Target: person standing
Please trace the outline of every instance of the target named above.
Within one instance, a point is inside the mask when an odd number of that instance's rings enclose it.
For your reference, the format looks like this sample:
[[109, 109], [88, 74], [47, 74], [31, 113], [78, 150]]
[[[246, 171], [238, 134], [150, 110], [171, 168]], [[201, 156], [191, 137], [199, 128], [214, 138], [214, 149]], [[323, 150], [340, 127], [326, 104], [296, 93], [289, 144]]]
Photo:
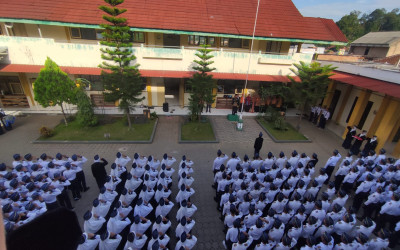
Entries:
[[324, 184], [328, 184], [333, 171], [338, 161], [340, 160], [341, 156], [338, 150], [335, 149], [333, 152], [333, 154], [327, 161], [324, 167], [325, 171], [325, 172], [328, 176], [329, 177], [325, 180]]
[[354, 155], [358, 155], [359, 151], [360, 153], [360, 148], [364, 140], [366, 140], [366, 135], [367, 131], [365, 130], [364, 130], [357, 136], [352, 136], [356, 139], [352, 146], [350, 150]]
[[348, 126], [347, 127], [348, 133], [347, 131], [346, 137], [342, 144], [342, 147], [346, 149], [349, 149], [351, 147], [352, 141], [357, 132], [357, 128], [354, 124], [352, 127]]
[[256, 138], [254, 145], [254, 150], [255, 148], [254, 155], [258, 154], [259, 156], [259, 153], [262, 147], [263, 141], [262, 135], [263, 136], [262, 132], [260, 132], [258, 138]]
[[372, 138], [367, 138], [368, 140], [365, 146], [364, 145], [363, 153], [367, 155], [368, 155], [368, 154], [371, 150], [375, 151], [377, 144], [378, 144], [377, 137], [375, 134]]
[[98, 155], [95, 155], [94, 158], [94, 162], [91, 166], [92, 173], [94, 177], [99, 188], [103, 187], [106, 181], [107, 173], [105, 169], [105, 166], [109, 163], [103, 158], [100, 159]]
[[328, 109], [323, 109], [320, 119], [320, 121], [318, 127], [322, 128], [323, 129], [325, 128], [326, 122], [329, 118], [330, 117], [330, 113]]
[[236, 115], [238, 110], [238, 106], [240, 101], [238, 96], [236, 93], [233, 99], [232, 97], [232, 115]]

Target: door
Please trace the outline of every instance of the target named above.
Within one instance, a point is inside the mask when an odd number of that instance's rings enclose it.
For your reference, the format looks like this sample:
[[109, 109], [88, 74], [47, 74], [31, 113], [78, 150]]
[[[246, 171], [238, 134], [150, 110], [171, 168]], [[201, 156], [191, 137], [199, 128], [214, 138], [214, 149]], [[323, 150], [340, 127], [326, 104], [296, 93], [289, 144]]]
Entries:
[[363, 126], [368, 116], [373, 104], [373, 102], [369, 101], [368, 102], [366, 108], [365, 108], [359, 123], [358, 126], [358, 128], [362, 129]]
[[180, 37], [179, 35], [169, 34], [163, 34], [163, 45], [164, 47], [175, 48], [179, 48], [180, 46]]
[[341, 93], [341, 91], [339, 90], [335, 90], [334, 95], [331, 102], [329, 109], [329, 110], [331, 114], [331, 115], [329, 119], [331, 119], [332, 118], [336, 107], [340, 97]]

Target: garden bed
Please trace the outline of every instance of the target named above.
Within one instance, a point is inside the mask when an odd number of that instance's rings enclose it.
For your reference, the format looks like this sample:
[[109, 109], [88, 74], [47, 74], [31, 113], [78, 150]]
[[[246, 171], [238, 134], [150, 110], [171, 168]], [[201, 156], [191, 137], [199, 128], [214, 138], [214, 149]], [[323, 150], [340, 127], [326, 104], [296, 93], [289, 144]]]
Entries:
[[100, 121], [99, 125], [92, 127], [82, 127], [75, 121], [70, 121], [67, 127], [63, 122], [56, 126], [53, 131], [54, 135], [50, 137], [40, 137], [34, 142], [37, 143], [66, 142], [71, 143], [75, 142], [86, 143], [94, 142], [107, 143], [151, 143], [152, 141], [157, 124], [157, 119], [149, 119], [148, 122], [140, 124], [133, 123], [133, 118], [132, 121], [132, 126], [131, 130], [128, 130], [126, 119], [119, 117], [113, 117], [107, 116]]
[[213, 127], [212, 122], [207, 119], [200, 122], [193, 122], [187, 121], [183, 123], [182, 124], [180, 130], [180, 135], [179, 142], [182, 143], [218, 143], [218, 139], [217, 141], [216, 138]]
[[265, 120], [264, 118], [259, 118], [257, 119], [256, 119], [259, 124], [267, 133], [273, 140], [275, 142], [312, 142], [307, 137], [300, 133], [290, 124], [286, 122], [286, 130], [282, 130], [276, 129], [273, 122]]

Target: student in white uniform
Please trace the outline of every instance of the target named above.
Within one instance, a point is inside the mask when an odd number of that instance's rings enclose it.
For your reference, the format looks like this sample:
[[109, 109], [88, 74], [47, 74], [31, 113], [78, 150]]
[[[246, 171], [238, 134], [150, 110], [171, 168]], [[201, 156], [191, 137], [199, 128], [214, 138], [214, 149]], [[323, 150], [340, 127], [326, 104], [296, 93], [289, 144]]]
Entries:
[[99, 244], [99, 250], [116, 250], [120, 243], [122, 239], [122, 237], [118, 234], [114, 234], [116, 233], [106, 231], [106, 232], [101, 235], [101, 240]]
[[107, 223], [107, 230], [110, 232], [118, 234], [123, 230], [129, 225], [131, 224], [131, 222], [125, 215], [118, 213], [118, 211], [116, 209], [111, 212], [110, 217]]
[[101, 236], [90, 233], [86, 233], [86, 232], [82, 234], [78, 242], [79, 244], [77, 250], [95, 250], [96, 248], [99, 244], [100, 240], [100, 237]]
[[127, 239], [126, 243], [124, 247], [124, 250], [130, 250], [128, 249], [135, 250], [141, 250], [144, 246], [148, 238], [146, 235], [133, 232], [130, 232], [127, 237]]
[[179, 241], [178, 241], [176, 245], [175, 250], [180, 250], [182, 246], [185, 250], [191, 250], [195, 245], [197, 241], [197, 238], [194, 236], [190, 234], [186, 234], [184, 231], [181, 236]]
[[108, 213], [110, 209], [111, 204], [109, 201], [103, 200], [99, 200], [97, 197], [93, 202], [93, 204], [92, 213], [104, 218]]
[[86, 233], [90, 233], [94, 234], [98, 232], [106, 221], [104, 218], [99, 216], [95, 214], [93, 214], [89, 211], [87, 211], [84, 215], [83, 217], [85, 221], [84, 224], [84, 230]]

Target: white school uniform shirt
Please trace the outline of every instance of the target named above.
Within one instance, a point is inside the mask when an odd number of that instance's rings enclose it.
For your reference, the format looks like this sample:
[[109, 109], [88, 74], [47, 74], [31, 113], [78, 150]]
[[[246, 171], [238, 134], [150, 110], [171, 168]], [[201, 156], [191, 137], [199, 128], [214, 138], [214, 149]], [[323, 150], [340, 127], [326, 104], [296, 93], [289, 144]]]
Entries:
[[293, 156], [289, 158], [288, 163], [290, 163], [290, 164], [292, 168], [297, 167], [297, 165], [299, 161], [300, 158], [298, 154], [297, 156], [293, 157]]
[[334, 227], [333, 232], [334, 232], [339, 235], [342, 235], [344, 233], [349, 233], [350, 235], [352, 228], [353, 230], [353, 225], [351, 223], [347, 223], [342, 220], [340, 220], [334, 224]]
[[301, 235], [302, 233], [302, 227], [297, 228], [293, 227], [289, 229], [287, 233], [288, 236], [296, 240], [296, 242]]
[[253, 240], [251, 236], [249, 236], [247, 241], [242, 244], [238, 243], [234, 243], [232, 246], [232, 250], [244, 250], [248, 249], [248, 247], [252, 244]]
[[193, 234], [190, 239], [187, 238], [183, 243], [180, 241], [178, 241], [176, 245], [175, 250], [179, 250], [182, 246], [186, 249], [186, 248], [189, 249], [195, 248], [194, 247], [197, 242], [197, 239]]
[[365, 227], [364, 225], [357, 226], [356, 229], [356, 233], [352, 236], [356, 236], [360, 233], [362, 233], [369, 237], [372, 233], [376, 227], [376, 223], [373, 221], [372, 220], [373, 225], [369, 227]]
[[371, 188], [375, 183], [375, 181], [363, 181], [358, 187], [355, 193], [357, 194], [361, 192], [365, 193], [369, 192]]
[[84, 225], [84, 231], [87, 233], [93, 233], [93, 234], [97, 232], [102, 226], [106, 221], [103, 217], [101, 217], [95, 218], [93, 215], [89, 220], [85, 220]]
[[158, 232], [162, 232], [164, 235], [171, 226], [171, 220], [170, 222], [169, 219], [167, 223], [162, 222], [159, 224], [158, 224], [155, 222], [152, 227], [152, 231], [154, 231], [156, 228]]
[[338, 197], [332, 201], [331, 205], [331, 209], [333, 208], [336, 203], [343, 207], [346, 202], [348, 198], [348, 195], [346, 194], [347, 195], [341, 198], [342, 197]]
[[322, 209], [315, 209], [311, 212], [310, 216], [313, 216], [320, 220], [322, 222], [324, 219], [326, 215], [326, 211]]
[[103, 241], [100, 241], [99, 246], [99, 250], [116, 250], [119, 245], [122, 239], [122, 237], [118, 234], [115, 239], [110, 239], [110, 237], [109, 237]]
[[151, 225], [151, 224], [150, 220], [148, 220], [143, 223], [143, 221], [139, 222], [138, 224], [134, 223], [133, 222], [130, 228], [130, 231], [133, 232], [139, 233], [140, 234], [144, 234], [146, 231]]
[[[147, 249], [150, 250], [152, 250], [152, 245], [156, 242], [154, 241], [158, 241], [160, 246], [162, 245], [166, 247], [170, 239], [168, 235], [164, 235], [164, 238], [162, 239], [160, 239], [160, 237], [157, 239], [150, 238], [152, 239], [149, 241]], [[161, 248], [162, 247], [158, 248], [161, 249]]]
[[270, 242], [272, 243], [265, 243], [267, 244], [261, 243], [255, 246], [255, 250], [271, 250], [275, 247], [276, 243], [274, 242]]
[[227, 214], [224, 219], [224, 223], [226, 226], [231, 228], [232, 226], [233, 228], [233, 223], [237, 218], [241, 218], [243, 215], [241, 214], [237, 215]]
[[285, 155], [284, 157], [276, 159], [276, 160], [275, 162], [278, 167], [278, 169], [283, 169], [284, 166], [286, 162], [287, 158]]
[[141, 250], [144, 246], [148, 238], [146, 235], [142, 235], [141, 237], [138, 237], [135, 232], [133, 233], [135, 234], [133, 242], [126, 241], [126, 243], [124, 247], [124, 250], [129, 250], [130, 247], [133, 250]]
[[271, 240], [277, 243], [280, 242], [281, 239], [284, 233], [285, 228], [285, 224], [284, 226], [283, 222], [279, 228], [276, 228], [274, 227], [270, 229], [269, 233], [268, 233]]
[[195, 224], [195, 221], [193, 220], [192, 219], [191, 223], [186, 222], [185, 226], [182, 226], [182, 225], [180, 222], [177, 226], [175, 232], [175, 236], [179, 239], [182, 234], [184, 232], [188, 234], [191, 231]]
[[354, 183], [358, 176], [358, 173], [356, 172], [349, 172], [345, 177], [343, 181], [343, 183]]
[[249, 234], [254, 240], [258, 240], [260, 239], [262, 235], [265, 230], [265, 225], [263, 224], [264, 225], [260, 228], [259, 228], [255, 225], [254, 225], [250, 228], [248, 234], [249, 232]]
[[100, 201], [98, 206], [92, 208], [92, 214], [97, 214], [99, 216], [104, 218], [107, 214], [110, 208], [111, 204], [109, 201], [107, 201], [104, 203]]
[[[128, 156], [125, 157], [121, 156], [120, 158], [116, 158], [114, 162], [115, 162], [117, 166], [126, 167], [126, 165], [127, 165], [130, 160], [131, 162], [131, 158]], [[147, 162], [147, 159], [146, 160]]]
[[70, 170], [66, 170], [63, 172], [63, 176], [66, 177], [64, 178], [70, 181], [72, 181], [76, 179], [76, 175], [77, 171], [72, 169], [68, 169]]
[[131, 221], [127, 217], [123, 220], [121, 220], [120, 215], [119, 213], [114, 217], [109, 218], [108, 222], [107, 223], [107, 230], [110, 232], [116, 233], [118, 234], [127, 226], [131, 224]]
[[306, 238], [310, 236], [311, 235], [313, 235], [314, 231], [317, 229], [320, 224], [320, 221], [319, 221], [314, 224], [310, 225], [309, 223], [304, 224], [303, 227], [302, 233], [301, 237]]
[[177, 212], [176, 218], [178, 222], [179, 221], [180, 221], [182, 217], [192, 217], [197, 210], [197, 208], [193, 203], [189, 209], [189, 207], [185, 207], [181, 206]]
[[79, 245], [78, 246], [77, 250], [93, 250], [98, 246], [100, 241], [100, 237], [99, 235], [95, 235], [92, 239], [89, 239], [87, 234], [85, 232], [86, 238], [85, 242]]
[[263, 163], [263, 165], [265, 168], [265, 169], [269, 170], [271, 169], [273, 164], [274, 164], [276, 159], [275, 157], [270, 157], [272, 158], [266, 158]]
[[380, 214], [385, 214], [385, 213], [389, 215], [395, 216], [399, 216], [400, 214], [400, 201], [396, 201], [392, 200], [387, 202], [381, 207]]
[[52, 192], [48, 191], [41, 194], [42, 197], [45, 203], [53, 203], [57, 201], [56, 197], [60, 194], [61, 194], [61, 191], [58, 189], [54, 189]]
[[134, 216], [138, 215], [142, 217], [146, 217], [153, 209], [152, 205], [150, 204], [145, 205], [143, 202], [140, 206], [136, 205], [134, 209]]
[[228, 158], [228, 156], [224, 154], [223, 156], [221, 155], [220, 157], [216, 157], [213, 163], [213, 170], [219, 170], [222, 164], [226, 163], [225, 162]]
[[226, 165], [227, 169], [229, 169], [232, 173], [236, 168], [237, 164], [241, 161], [240, 157], [237, 156], [236, 158], [230, 158], [227, 163], [227, 167]]
[[324, 167], [325, 168], [327, 168], [329, 166], [336, 166], [337, 162], [339, 161], [341, 157], [340, 153], [339, 153], [335, 156], [331, 156], [327, 161]]
[[156, 217], [160, 215], [164, 217], [165, 217], [169, 214], [171, 210], [174, 205], [175, 204], [170, 201], [169, 200], [169, 204], [164, 204], [164, 206], [158, 205], [156, 208], [155, 215]]
[[81, 160], [74, 161], [70, 158], [68, 158], [68, 160], [71, 164], [73, 167], [75, 164], [77, 172], [83, 171], [83, 169], [82, 169], [85, 162], [87, 162], [87, 157], [86, 159], [83, 155], [81, 159]]

